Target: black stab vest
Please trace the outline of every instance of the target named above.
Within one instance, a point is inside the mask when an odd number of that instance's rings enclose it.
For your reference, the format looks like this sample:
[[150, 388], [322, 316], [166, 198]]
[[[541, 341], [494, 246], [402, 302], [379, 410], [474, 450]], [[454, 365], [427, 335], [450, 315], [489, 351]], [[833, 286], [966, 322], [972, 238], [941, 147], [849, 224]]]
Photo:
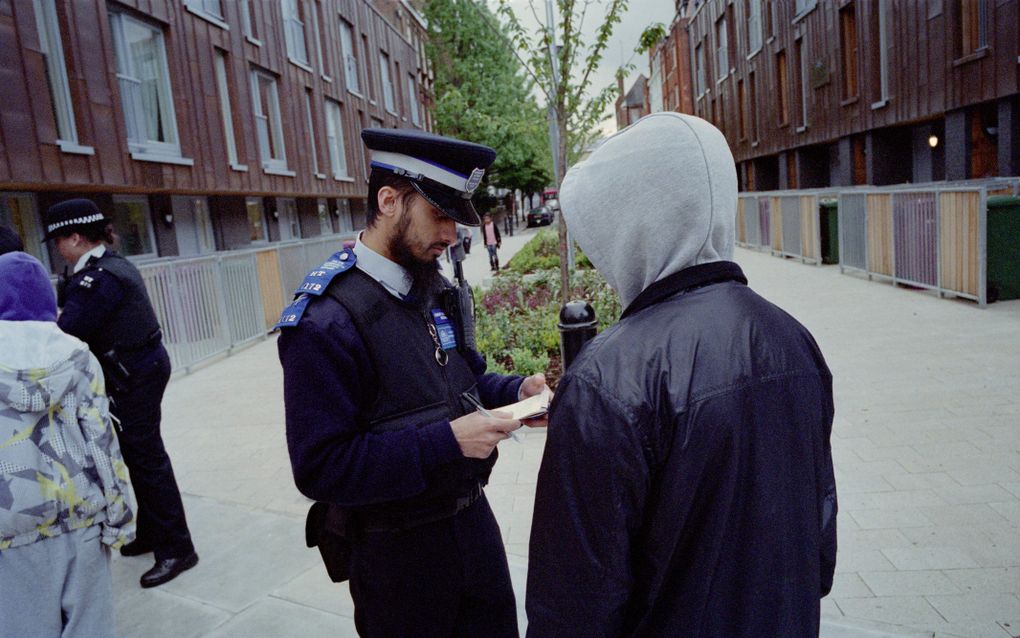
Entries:
[[[360, 269], [354, 269], [334, 279], [326, 293], [346, 308], [364, 343], [372, 364], [371, 383], [365, 384], [374, 392], [370, 405], [359, 424], [362, 429], [375, 432], [398, 429], [413, 425], [421, 426], [443, 419], [453, 420], [474, 410], [473, 406], [460, 396], [467, 391], [478, 397], [475, 375], [457, 349], [447, 350], [448, 365], [440, 366], [435, 357], [436, 346], [428, 329], [432, 316], [413, 305], [398, 299]], [[485, 484], [497, 456], [496, 450], [485, 460], [462, 458], [441, 466], [429, 476], [426, 491], [409, 499], [356, 509], [365, 513], [383, 514], [389, 517], [409, 519], [428, 515], [435, 507], [468, 494], [479, 484]]]
[[160, 328], [140, 272], [132, 263], [122, 256], [109, 250], [97, 259], [89, 260], [88, 265], [73, 277], [69, 283], [69, 289], [73, 289], [84, 276], [97, 270], [104, 271], [115, 277], [123, 288], [124, 294], [120, 304], [114, 309], [105, 330], [98, 332], [89, 345], [91, 350], [96, 353], [104, 353], [113, 348], [121, 355], [127, 355], [149, 345], [156, 345], [153, 337]]

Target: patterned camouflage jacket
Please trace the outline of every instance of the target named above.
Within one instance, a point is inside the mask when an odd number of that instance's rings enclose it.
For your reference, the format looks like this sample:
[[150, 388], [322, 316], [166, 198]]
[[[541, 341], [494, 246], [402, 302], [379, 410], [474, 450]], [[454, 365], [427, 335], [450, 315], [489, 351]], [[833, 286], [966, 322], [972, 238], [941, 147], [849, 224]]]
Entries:
[[133, 539], [135, 524], [129, 499], [128, 475], [111, 422], [101, 366], [82, 341], [61, 332], [54, 322], [0, 321], [0, 551], [92, 525], [102, 525], [102, 542], [115, 548]]

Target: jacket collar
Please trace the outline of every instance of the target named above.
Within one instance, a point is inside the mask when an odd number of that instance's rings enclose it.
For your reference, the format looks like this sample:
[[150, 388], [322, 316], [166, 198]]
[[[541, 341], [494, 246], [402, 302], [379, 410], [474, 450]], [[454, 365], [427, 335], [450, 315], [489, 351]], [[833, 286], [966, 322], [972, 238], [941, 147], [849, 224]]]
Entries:
[[728, 281], [736, 281], [746, 286], [747, 280], [741, 269], [736, 263], [728, 261], [719, 261], [691, 266], [655, 282], [643, 290], [621, 315], [621, 319], [660, 302], [681, 292], [685, 292], [708, 285]]

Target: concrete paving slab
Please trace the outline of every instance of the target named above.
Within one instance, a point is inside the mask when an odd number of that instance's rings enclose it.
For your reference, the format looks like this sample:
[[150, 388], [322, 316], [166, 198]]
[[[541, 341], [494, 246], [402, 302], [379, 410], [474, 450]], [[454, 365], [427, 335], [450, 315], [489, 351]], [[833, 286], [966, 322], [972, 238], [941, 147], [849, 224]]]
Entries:
[[354, 625], [353, 619], [327, 613], [275, 598], [266, 598], [235, 616], [228, 622], [209, 634], [209, 638], [278, 638], [292, 636], [327, 636], [339, 638], [355, 638], [357, 634]]

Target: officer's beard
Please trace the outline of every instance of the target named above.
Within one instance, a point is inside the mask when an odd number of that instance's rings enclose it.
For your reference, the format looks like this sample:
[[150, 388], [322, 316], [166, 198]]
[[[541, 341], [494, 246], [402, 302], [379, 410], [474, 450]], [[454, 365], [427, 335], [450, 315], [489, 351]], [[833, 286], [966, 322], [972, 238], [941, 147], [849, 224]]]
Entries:
[[406, 209], [396, 227], [394, 235], [390, 237], [388, 248], [393, 260], [405, 269], [407, 278], [411, 284], [410, 294], [415, 304], [423, 310], [427, 310], [434, 306], [439, 293], [445, 286], [445, 281], [442, 276], [440, 263], [438, 258], [423, 260], [415, 255], [414, 251], [408, 239], [408, 231], [412, 217]]

